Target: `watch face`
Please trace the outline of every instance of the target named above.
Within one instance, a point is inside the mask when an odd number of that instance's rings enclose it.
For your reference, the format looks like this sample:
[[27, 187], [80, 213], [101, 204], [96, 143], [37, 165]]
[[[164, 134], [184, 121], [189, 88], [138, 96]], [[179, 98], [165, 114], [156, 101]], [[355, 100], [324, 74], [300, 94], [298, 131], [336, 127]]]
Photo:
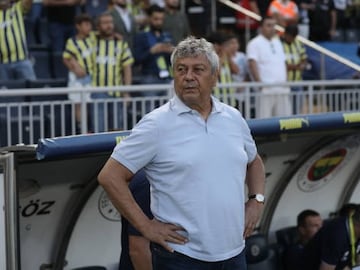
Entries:
[[264, 202], [265, 200], [265, 199], [264, 195], [260, 194], [256, 194], [255, 199], [259, 202]]

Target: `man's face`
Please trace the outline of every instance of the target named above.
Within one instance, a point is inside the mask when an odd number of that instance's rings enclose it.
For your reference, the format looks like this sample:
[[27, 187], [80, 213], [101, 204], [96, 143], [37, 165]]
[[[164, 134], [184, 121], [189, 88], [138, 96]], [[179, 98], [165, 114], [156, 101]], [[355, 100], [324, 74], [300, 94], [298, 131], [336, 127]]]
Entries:
[[101, 35], [106, 37], [109, 36], [113, 35], [114, 31], [114, 28], [113, 19], [111, 15], [105, 15], [107, 16], [102, 16], [99, 21], [98, 26], [98, 30], [100, 34]]
[[194, 57], [178, 58], [174, 66], [174, 85], [175, 91], [178, 97], [188, 106], [192, 108], [209, 101], [210, 96], [213, 88], [216, 84], [217, 80], [217, 72], [212, 72], [210, 63], [204, 55]]
[[164, 19], [164, 15], [166, 15], [162, 12], [153, 12], [149, 18], [149, 22], [151, 27], [151, 29], [156, 30], [162, 30], [163, 23]]
[[321, 217], [319, 216], [309, 216], [306, 218], [305, 225], [305, 226], [300, 227], [300, 231], [302, 238], [306, 241], [310, 240], [318, 231], [322, 226], [323, 222]]
[[262, 35], [269, 39], [271, 39], [276, 33], [275, 26], [276, 22], [275, 19], [270, 18], [266, 18], [268, 19], [265, 19], [261, 28], [261, 31]]
[[289, 44], [291, 44], [293, 41], [294, 43], [294, 41], [296, 37], [293, 36], [286, 33], [284, 33], [284, 37], [283, 35], [285, 41]]

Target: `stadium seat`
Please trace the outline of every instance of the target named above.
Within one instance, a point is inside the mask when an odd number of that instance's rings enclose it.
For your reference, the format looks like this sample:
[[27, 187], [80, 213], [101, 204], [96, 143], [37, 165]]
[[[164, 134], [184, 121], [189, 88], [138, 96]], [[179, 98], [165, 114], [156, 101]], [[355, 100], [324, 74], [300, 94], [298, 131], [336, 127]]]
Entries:
[[345, 41], [348, 42], [358, 42], [360, 38], [360, 37], [359, 33], [357, 29], [346, 29], [345, 32]]
[[269, 246], [267, 238], [264, 234], [255, 234], [247, 238], [245, 242], [246, 244], [246, 251], [245, 249], [246, 254], [247, 266], [248, 270], [277, 270], [281, 269], [281, 265], [279, 262], [277, 250], [275, 246]]
[[62, 56], [62, 52], [53, 52], [52, 55], [51, 59], [52, 73], [53, 78], [57, 79], [61, 79], [68, 78], [68, 70], [65, 65], [64, 65]]
[[48, 78], [50, 79], [42, 79], [32, 80], [28, 81], [28, 87], [31, 88], [44, 88], [63, 87], [67, 87], [67, 79], [62, 78], [56, 79]]
[[332, 37], [332, 41], [340, 42], [344, 42], [345, 40], [345, 34], [344, 30], [339, 29], [338, 28], [335, 32], [334, 36]]
[[40, 49], [40, 46], [39, 49], [34, 49], [34, 46], [30, 51], [30, 56], [33, 62], [34, 68], [37, 78], [42, 79], [47, 79], [52, 78], [51, 69], [49, 52], [46, 47], [45, 50], [43, 46], [42, 45]]

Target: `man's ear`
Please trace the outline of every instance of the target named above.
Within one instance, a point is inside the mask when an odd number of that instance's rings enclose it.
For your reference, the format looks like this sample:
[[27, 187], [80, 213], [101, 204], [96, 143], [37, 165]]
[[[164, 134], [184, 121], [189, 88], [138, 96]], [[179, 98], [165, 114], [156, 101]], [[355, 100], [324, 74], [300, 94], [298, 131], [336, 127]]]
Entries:
[[217, 85], [218, 81], [219, 74], [219, 70], [216, 70], [214, 73], [212, 78], [213, 82], [213, 87], [215, 87]]

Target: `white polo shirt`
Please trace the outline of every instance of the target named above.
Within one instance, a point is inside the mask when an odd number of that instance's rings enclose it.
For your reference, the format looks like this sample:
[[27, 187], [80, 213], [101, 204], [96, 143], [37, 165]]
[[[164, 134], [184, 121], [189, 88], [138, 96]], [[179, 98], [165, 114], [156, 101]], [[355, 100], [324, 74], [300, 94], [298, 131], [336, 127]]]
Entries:
[[247, 46], [247, 56], [246, 54], [248, 60], [252, 59], [256, 61], [258, 68], [259, 74], [261, 81], [266, 83], [285, 82], [287, 81], [286, 61], [286, 57], [283, 48], [282, 44], [277, 36], [270, 40], [266, 38], [261, 34], [250, 40]]
[[248, 163], [254, 160], [257, 150], [246, 121], [242, 117], [239, 111], [212, 98], [213, 108], [206, 122], [197, 111], [191, 109], [182, 103], [176, 95], [166, 104], [146, 115], [134, 128], [130, 136], [117, 145], [111, 156], [134, 173], [144, 167], [151, 186], [151, 209], [155, 218], [161, 221], [182, 226], [185, 230], [184, 234], [190, 241], [183, 245], [169, 244], [174, 250], [191, 257], [206, 261], [218, 261], [230, 258], [240, 253], [244, 247], [243, 233], [244, 229], [244, 182]]

